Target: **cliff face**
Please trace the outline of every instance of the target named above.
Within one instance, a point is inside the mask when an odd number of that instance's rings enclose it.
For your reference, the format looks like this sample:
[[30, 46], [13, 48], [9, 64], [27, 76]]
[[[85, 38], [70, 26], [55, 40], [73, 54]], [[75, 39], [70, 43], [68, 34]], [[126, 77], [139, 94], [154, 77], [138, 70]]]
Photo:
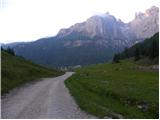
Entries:
[[151, 8], [146, 10], [145, 13], [139, 13], [137, 14], [136, 12], [135, 19], [129, 23], [129, 26], [132, 30], [136, 36], [136, 38], [141, 39], [148, 38], [152, 36], [159, 31], [159, 8], [154, 6], [152, 7]]
[[[88, 19], [84, 22], [82, 23], [78, 23], [74, 25], [69, 28], [65, 29], [61, 29], [57, 35], [58, 37], [63, 38], [72, 34], [78, 33], [80, 35], [89, 37], [93, 39], [94, 38], [96, 38], [96, 43], [100, 44], [104, 46], [109, 46], [107, 45], [117, 48], [122, 48], [125, 46], [130, 46], [137, 42], [138, 42], [146, 38], [148, 38], [152, 36], [159, 31], [159, 8], [154, 6], [149, 9], [146, 10], [145, 13], [139, 13], [135, 15], [135, 19], [128, 23], [124, 23], [120, 20], [118, 20], [113, 16], [107, 13], [100, 16], [93, 16]], [[82, 45], [86, 43], [84, 42], [82, 44], [81, 40], [78, 40], [80, 44], [78, 45]]]
[[67, 29], [61, 29], [57, 35], [57, 36], [64, 37], [74, 32], [77, 32], [90, 37], [92, 38], [96, 36], [100, 36], [99, 37], [111, 39], [122, 38], [124, 37], [122, 31], [121, 32], [121, 27], [124, 27], [125, 25], [124, 23], [119, 21], [113, 16], [108, 14], [104, 14], [104, 16], [93, 16], [85, 21], [86, 22], [80, 23], [78, 23], [74, 25]]

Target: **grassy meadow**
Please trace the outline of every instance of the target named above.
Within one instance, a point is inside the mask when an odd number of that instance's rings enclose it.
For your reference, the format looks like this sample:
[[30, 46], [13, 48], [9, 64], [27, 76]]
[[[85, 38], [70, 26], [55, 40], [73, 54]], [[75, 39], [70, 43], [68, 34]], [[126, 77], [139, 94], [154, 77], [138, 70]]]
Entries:
[[75, 99], [81, 109], [100, 118], [154, 118], [158, 118], [159, 112], [159, 76], [158, 72], [150, 70], [143, 70], [137, 69], [137, 64], [132, 60], [124, 60], [119, 63], [111, 64], [113, 63], [100, 64], [88, 66], [81, 68], [76, 69], [76, 73], [65, 82], [66, 85], [69, 89], [71, 94]]

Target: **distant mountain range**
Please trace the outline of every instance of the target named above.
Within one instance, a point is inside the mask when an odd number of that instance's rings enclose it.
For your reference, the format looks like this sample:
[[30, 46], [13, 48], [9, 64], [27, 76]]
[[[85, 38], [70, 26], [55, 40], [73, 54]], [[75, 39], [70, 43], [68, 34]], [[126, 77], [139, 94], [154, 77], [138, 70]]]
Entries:
[[43, 38], [33, 42], [13, 44], [3, 45], [4, 47], [8, 47], [8, 46], [12, 47], [15, 51], [17, 55], [20, 55], [24, 57], [37, 63], [46, 65], [52, 67], [60, 67], [67, 66], [82, 65], [93, 64], [105, 62], [111, 60], [114, 54], [115, 53], [121, 51], [126, 47], [130, 47], [136, 43], [141, 41], [152, 36], [159, 31], [159, 7], [154, 6], [149, 9], [147, 9], [145, 13], [136, 13], [134, 20], [128, 23], [125, 23], [120, 20], [117, 20], [114, 16], [107, 13], [103, 15], [98, 16], [93, 16], [89, 18], [84, 22], [75, 24], [69, 28], [65, 29], [61, 29], [56, 36], [47, 38]]

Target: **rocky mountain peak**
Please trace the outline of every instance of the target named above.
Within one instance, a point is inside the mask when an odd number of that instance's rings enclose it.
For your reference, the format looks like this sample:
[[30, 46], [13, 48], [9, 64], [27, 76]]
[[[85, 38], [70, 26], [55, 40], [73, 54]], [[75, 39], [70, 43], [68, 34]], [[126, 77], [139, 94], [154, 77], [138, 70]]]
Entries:
[[[118, 43], [118, 45], [121, 46], [120, 44], [124, 44], [122, 46], [126, 46], [131, 45], [133, 44], [135, 40], [143, 40], [152, 36], [159, 31], [159, 8], [155, 6], [154, 6], [149, 9], [147, 9], [144, 13], [140, 12], [135, 14], [135, 19], [128, 23], [125, 23], [119, 19], [117, 19], [112, 15], [111, 15], [107, 12], [108, 13], [100, 14], [96, 15], [89, 18], [85, 21], [84, 22], [75, 24], [69, 28], [65, 29], [61, 29], [57, 35], [59, 37], [64, 37], [70, 35], [72, 36], [73, 35], [77, 34], [81, 36], [86, 36], [90, 38], [96, 38], [96, 40], [100, 42], [104, 41], [107, 42], [111, 42], [111, 40], [113, 44], [117, 44]], [[79, 39], [79, 38], [75, 39], [75, 41]], [[117, 42], [118, 41], [119, 41], [119, 43]]]
[[152, 36], [159, 31], [159, 8], [155, 6], [150, 7], [152, 8], [146, 10], [145, 13], [141, 13], [141, 12], [135, 14], [135, 19], [129, 23], [130, 25], [130, 27], [134, 33], [136, 35], [137, 39], [143, 39], [148, 38]]
[[155, 6], [150, 7], [152, 8], [146, 10], [145, 13], [147, 15], [157, 15], [155, 14], [159, 13], [159, 8]]
[[[115, 31], [118, 30], [117, 27], [121, 24], [122, 26], [123, 22], [122, 21], [120, 22], [112, 15], [111, 15], [108, 13], [104, 14], [101, 14], [93, 16], [87, 19], [85, 22], [79, 23], [76, 24], [67, 29], [61, 29], [57, 35], [57, 36], [62, 37], [64, 37], [74, 32], [77, 32], [90, 37], [99, 36], [106, 38], [110, 38], [111, 32], [111, 31]], [[115, 28], [116, 30], [114, 30]]]

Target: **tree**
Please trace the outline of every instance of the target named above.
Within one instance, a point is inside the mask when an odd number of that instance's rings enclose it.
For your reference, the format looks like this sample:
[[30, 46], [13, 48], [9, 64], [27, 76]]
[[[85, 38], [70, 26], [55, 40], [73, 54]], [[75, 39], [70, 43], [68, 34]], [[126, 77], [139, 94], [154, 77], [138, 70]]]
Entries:
[[113, 58], [113, 63], [119, 63], [120, 61], [119, 62], [120, 58], [120, 54], [115, 54]]
[[135, 61], [139, 60], [140, 58], [140, 52], [138, 48], [136, 48], [134, 52]]
[[125, 47], [124, 54], [125, 54], [125, 58], [129, 58], [129, 51], [127, 47]]
[[1, 51], [3, 51], [4, 50], [2, 46], [1, 47]]
[[154, 59], [155, 57], [159, 56], [159, 46], [157, 42], [155, 41], [157, 40], [153, 40], [153, 41], [149, 49], [149, 57], [150, 59]]
[[9, 47], [8, 47], [6, 51], [10, 54], [15, 56], [15, 53], [13, 49]]

